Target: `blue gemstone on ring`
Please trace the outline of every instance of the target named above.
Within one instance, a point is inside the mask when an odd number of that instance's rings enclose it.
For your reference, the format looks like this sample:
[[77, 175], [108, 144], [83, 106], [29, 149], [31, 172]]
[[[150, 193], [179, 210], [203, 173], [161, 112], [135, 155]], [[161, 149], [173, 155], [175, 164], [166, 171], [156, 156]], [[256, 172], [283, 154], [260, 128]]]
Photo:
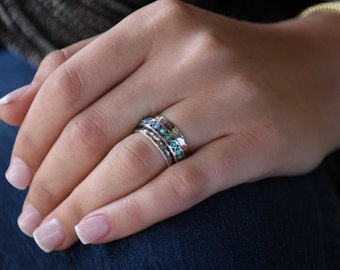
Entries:
[[163, 135], [165, 134], [165, 129], [163, 128], [162, 127], [159, 131], [160, 134]]
[[169, 141], [171, 140], [171, 135], [167, 134], [165, 137], [166, 140]]
[[159, 123], [155, 123], [153, 127], [156, 129], [157, 129], [161, 126], [160, 125]]
[[170, 143], [171, 147], [175, 148], [176, 146], [177, 148], [177, 142], [173, 141]]
[[182, 150], [179, 148], [177, 148], [175, 152], [176, 152], [177, 155], [181, 155], [182, 154]]

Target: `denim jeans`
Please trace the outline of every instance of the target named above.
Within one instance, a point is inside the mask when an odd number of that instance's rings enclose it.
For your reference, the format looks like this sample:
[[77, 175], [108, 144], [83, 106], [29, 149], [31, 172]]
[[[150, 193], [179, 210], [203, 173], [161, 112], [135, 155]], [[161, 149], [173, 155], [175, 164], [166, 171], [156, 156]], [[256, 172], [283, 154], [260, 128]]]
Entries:
[[[20, 232], [16, 223], [26, 193], [12, 188], [6, 181], [3, 175], [9, 164], [10, 154], [17, 128], [8, 126], [1, 122], [0, 129], [0, 269], [155, 269], [313, 269], [339, 269], [340, 237], [340, 227], [338, 199], [334, 190], [333, 180], [340, 181], [338, 154], [334, 154], [327, 158], [319, 168], [304, 176], [267, 179], [250, 184], [246, 184], [218, 193], [185, 212], [153, 226], [141, 232], [121, 240], [106, 244], [84, 246], [79, 243], [64, 251], [58, 251], [46, 254], [37, 247], [33, 240]], [[0, 83], [1, 95], [30, 81], [35, 71], [22, 59], [4, 50], [0, 51]]]

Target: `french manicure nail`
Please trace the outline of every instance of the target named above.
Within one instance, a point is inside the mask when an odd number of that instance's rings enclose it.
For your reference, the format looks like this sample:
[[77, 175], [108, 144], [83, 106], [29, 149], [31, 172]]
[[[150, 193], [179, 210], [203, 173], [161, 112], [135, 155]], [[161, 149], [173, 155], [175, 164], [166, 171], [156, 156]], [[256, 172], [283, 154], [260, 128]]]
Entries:
[[6, 95], [0, 99], [0, 105], [5, 105], [10, 103], [12, 99], [11, 96], [11, 94], [8, 94]]
[[34, 208], [31, 204], [27, 204], [24, 208], [18, 219], [18, 225], [22, 232], [31, 237], [33, 236], [33, 232], [40, 224], [42, 222], [42, 218], [40, 214], [35, 207]]
[[66, 235], [57, 219], [53, 219], [48, 222], [42, 225], [36, 229], [33, 233], [34, 240], [35, 240], [37, 244], [41, 249], [47, 253], [51, 252], [53, 250], [59, 246], [65, 239]]
[[76, 226], [75, 225], [75, 230], [77, 234], [80, 241], [85, 245], [91, 243], [93, 243], [107, 235], [110, 231], [110, 226], [105, 216], [96, 216], [85, 220], [80, 223]]
[[30, 182], [32, 175], [29, 168], [28, 167], [25, 163], [25, 162], [18, 158], [13, 158], [13, 159], [5, 175], [9, 183], [18, 189], [19, 189], [23, 190], [27, 188]]
[[0, 105], [6, 105], [10, 103], [23, 94], [31, 88], [33, 86], [30, 84], [28, 84], [11, 92], [0, 99]]

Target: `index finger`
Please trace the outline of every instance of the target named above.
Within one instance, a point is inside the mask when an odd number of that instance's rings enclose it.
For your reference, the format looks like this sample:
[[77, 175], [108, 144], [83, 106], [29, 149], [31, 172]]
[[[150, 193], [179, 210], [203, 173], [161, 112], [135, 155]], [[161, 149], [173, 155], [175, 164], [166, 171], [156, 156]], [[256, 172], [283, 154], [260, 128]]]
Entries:
[[19, 126], [23, 121], [33, 101], [41, 86], [51, 73], [62, 64], [70, 58], [76, 53], [95, 39], [97, 37], [92, 37], [94, 38], [87, 39], [71, 45], [63, 49], [54, 51], [45, 57], [41, 63], [31, 83], [12, 92], [7, 95], [1, 100], [5, 102], [0, 102], [0, 118], [9, 124]]
[[[149, 14], [150, 10], [143, 10], [127, 18], [84, 48], [55, 70], [45, 81], [35, 99], [20, 129], [13, 151], [10, 167], [7, 174], [7, 179], [13, 184], [20, 182], [19, 187], [26, 188], [46, 155], [66, 125], [72, 118], [126, 78], [142, 64], [148, 53], [152, 41], [144, 36], [150, 31], [145, 14]], [[123, 134], [129, 130], [121, 130]]]

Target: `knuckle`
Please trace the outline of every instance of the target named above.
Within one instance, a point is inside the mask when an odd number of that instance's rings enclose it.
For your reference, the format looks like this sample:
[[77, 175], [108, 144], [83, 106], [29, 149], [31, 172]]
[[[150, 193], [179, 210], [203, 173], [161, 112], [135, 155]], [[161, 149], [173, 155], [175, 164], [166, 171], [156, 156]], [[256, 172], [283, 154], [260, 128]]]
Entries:
[[68, 132], [67, 136], [70, 140], [73, 147], [85, 154], [89, 154], [100, 153], [104, 148], [107, 144], [107, 140], [106, 129], [104, 125], [105, 121], [104, 122], [98, 113], [97, 115], [84, 113], [84, 114], [79, 115], [71, 120], [67, 128]]
[[223, 40], [216, 34], [215, 34], [214, 30], [208, 29], [203, 29], [196, 34], [193, 38], [192, 43], [192, 49], [188, 56], [189, 60], [193, 61], [194, 65], [202, 65], [211, 67], [215, 67], [216, 65], [220, 65], [224, 68], [225, 63], [231, 62], [231, 58], [233, 54], [231, 53], [229, 48], [225, 44]]
[[161, 0], [163, 1], [159, 1], [159, 3], [162, 7], [163, 15], [167, 15], [169, 19], [170, 18], [173, 18], [180, 15], [181, 14], [187, 9], [185, 9], [185, 5], [183, 5], [183, 3], [177, 0]]
[[185, 9], [183, 4], [180, 1], [176, 0], [160, 0], [153, 3], [152, 9], [156, 9], [157, 12], [150, 12], [150, 10], [146, 10], [148, 15], [151, 16], [148, 18], [158, 19], [162, 18], [166, 19], [173, 18], [173, 17], [178, 15], [179, 14]]
[[203, 195], [204, 189], [205, 180], [202, 173], [196, 169], [181, 165], [181, 167], [177, 166], [172, 170], [172, 174], [171, 187], [173, 191], [172, 194], [174, 194], [176, 200], [187, 205], [190, 205], [199, 201], [200, 201]]
[[135, 174], [136, 171], [138, 174], [142, 174], [146, 173], [152, 164], [151, 160], [152, 160], [153, 155], [152, 155], [150, 147], [148, 146], [140, 140], [136, 139], [136, 140], [131, 141], [131, 137], [130, 140], [124, 140], [120, 143], [115, 146], [115, 150], [117, 154], [116, 168], [119, 168], [119, 171], [123, 171], [127, 173]]
[[221, 49], [224, 48], [222, 40], [211, 30], [203, 30], [197, 34], [198, 36], [196, 37], [198, 40], [197, 44], [198, 52], [203, 53], [201, 54], [211, 53]]
[[31, 187], [30, 190], [29, 195], [29, 199], [30, 201], [35, 200], [32, 204], [39, 207], [39, 212], [40, 210], [41, 214], [46, 214], [52, 209], [59, 203], [60, 203], [60, 198], [57, 196], [55, 187], [52, 186], [54, 185], [49, 184], [44, 181], [40, 181], [37, 179]]
[[142, 209], [140, 205], [136, 199], [132, 196], [130, 196], [125, 198], [124, 205], [125, 210], [124, 212], [126, 216], [127, 222], [128, 223], [130, 228], [139, 229], [137, 228], [142, 228], [144, 223], [145, 223], [144, 216]]
[[59, 66], [59, 65], [67, 60], [67, 58], [63, 50], [57, 50], [50, 52], [42, 61], [39, 67], [43, 67], [46, 68]]
[[56, 99], [57, 100], [62, 100], [65, 107], [74, 106], [74, 104], [78, 103], [81, 98], [83, 94], [83, 80], [79, 69], [73, 67], [69, 65], [65, 64], [60, 67], [57, 71], [52, 74], [50, 84], [50, 89], [53, 89], [52, 94], [52, 100]]
[[[162, 42], [162, 36], [169, 34], [169, 30], [173, 32], [175, 22], [181, 23], [185, 20], [187, 20], [185, 15], [188, 15], [184, 6], [179, 0], [162, 0], [156, 1], [152, 4], [136, 11], [127, 19], [133, 26], [130, 30], [128, 35], [121, 35], [122, 42], [115, 42], [115, 47], [119, 46], [120, 43], [124, 47], [127, 39], [131, 39], [139, 44], [138, 48], [142, 48], [149, 52], [151, 51], [153, 47], [157, 47], [158, 42]], [[119, 35], [117, 38], [120, 39]]]
[[60, 212], [64, 212], [66, 208], [68, 212], [69, 217], [71, 215], [74, 219], [78, 221], [84, 218], [92, 210], [91, 205], [89, 206], [90, 202], [86, 201], [81, 201], [83, 200], [79, 199], [84, 197], [83, 193], [79, 196], [78, 194], [75, 194], [76, 188], [66, 200], [64, 200], [63, 205]]
[[142, 12], [138, 13], [143, 19], [136, 17], [137, 21], [142, 22], [141, 26], [144, 26], [153, 29], [158, 29], [162, 32], [157, 31], [159, 33], [163, 32], [166, 26], [170, 26], [167, 28], [170, 29], [174, 27], [174, 23], [181, 22], [185, 19], [187, 14], [185, 6], [179, 1], [175, 0], [161, 0], [156, 2], [148, 9], [143, 9]]
[[64, 54], [62, 50], [56, 50], [54, 51], [49, 53], [42, 61], [39, 66], [39, 68], [34, 78], [34, 81], [41, 81], [45, 80], [48, 75], [52, 72], [59, 66], [67, 60], [67, 58], [65, 54]]
[[154, 21], [154, 25], [158, 26], [162, 26], [158, 28], [160, 29], [164, 29], [164, 26], [168, 26], [167, 29], [172, 30], [178, 28], [175, 24], [181, 24], [188, 21], [188, 18], [190, 18], [190, 12], [189, 12], [187, 7], [181, 1], [173, 0], [161, 0], [163, 1], [158, 1], [159, 3], [159, 10], [156, 14], [155, 12], [153, 17], [152, 17]]
[[29, 133], [25, 132], [20, 132], [13, 150], [13, 156], [17, 156], [22, 158], [26, 163], [32, 171], [34, 173], [37, 169], [41, 161], [41, 157], [45, 155], [45, 153], [41, 147], [39, 142], [37, 141], [36, 140], [35, 136]]

